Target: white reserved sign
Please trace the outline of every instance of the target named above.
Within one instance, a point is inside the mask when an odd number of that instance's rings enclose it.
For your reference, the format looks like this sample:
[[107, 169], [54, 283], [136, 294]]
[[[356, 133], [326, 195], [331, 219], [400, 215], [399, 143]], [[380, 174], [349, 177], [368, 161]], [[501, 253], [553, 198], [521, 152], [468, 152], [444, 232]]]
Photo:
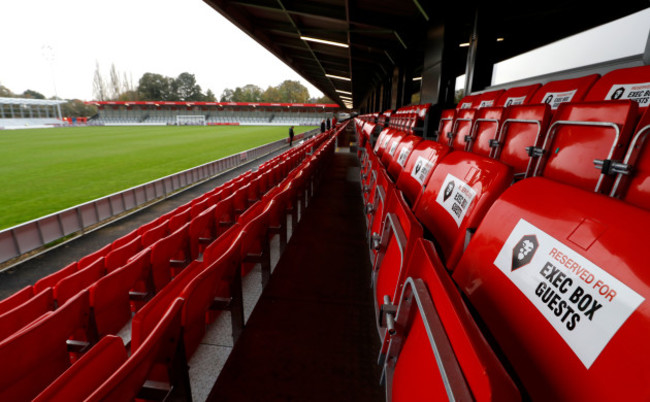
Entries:
[[518, 105], [519, 105], [523, 104], [526, 98], [526, 96], [522, 96], [520, 97], [511, 97], [507, 98], [506, 103], [505, 101], [505, 106]]
[[577, 90], [561, 92], [552, 92], [546, 93], [542, 102], [550, 104], [552, 109], [557, 109], [560, 104], [566, 102], [570, 102], [575, 94]]
[[420, 156], [416, 161], [411, 172], [411, 176], [423, 186], [426, 179], [433, 166], [432, 162], [425, 158]]
[[400, 166], [404, 167], [409, 155], [411, 151], [411, 147], [403, 147], [400, 151], [399, 155], [398, 156], [397, 161]]
[[494, 263], [519, 289], [534, 305], [575, 353], [588, 370], [589, 368], [619, 329], [645, 299], [601, 268], [538, 228], [521, 218], [500, 251]]
[[466, 214], [468, 207], [472, 202], [476, 195], [476, 193], [474, 189], [463, 181], [448, 173], [438, 193], [436, 201], [450, 214], [459, 227]]
[[635, 84], [615, 85], [611, 87], [605, 99], [608, 100], [629, 99], [638, 102], [640, 107], [647, 107], [650, 103], [650, 83], [639, 83]]

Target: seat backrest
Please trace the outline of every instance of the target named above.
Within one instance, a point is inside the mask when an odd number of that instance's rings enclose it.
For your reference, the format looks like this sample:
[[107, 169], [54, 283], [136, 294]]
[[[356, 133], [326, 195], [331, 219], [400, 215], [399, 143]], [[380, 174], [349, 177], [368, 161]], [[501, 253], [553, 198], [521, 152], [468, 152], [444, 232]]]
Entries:
[[54, 297], [52, 288], [47, 288], [36, 295], [0, 315], [0, 342], [34, 321], [47, 312], [54, 310]]
[[438, 142], [445, 145], [449, 145], [449, 139], [448, 134], [452, 132], [455, 118], [456, 117], [457, 109], [446, 109], [441, 112], [441, 115], [438, 123], [438, 127], [436, 133], [437, 137], [434, 139]]
[[[493, 205], [475, 234], [452, 276], [508, 361], [532, 400], [650, 399], [645, 370], [650, 347], [643, 336], [650, 327], [649, 290], [650, 272], [647, 268], [647, 254], [639, 251], [647, 247], [650, 213], [614, 199], [542, 178], [533, 177], [514, 184]], [[596, 390], [592, 384], [602, 384]], [[570, 372], [571, 381], [565, 380]]]
[[60, 306], [82, 290], [87, 288], [95, 282], [105, 275], [106, 271], [103, 259], [98, 259], [92, 264], [60, 280], [57, 284], [54, 290], [55, 299]]
[[627, 99], [632, 100], [638, 103], [639, 109], [639, 114], [645, 112], [650, 104], [650, 65], [626, 68], [614, 70], [604, 75], [594, 84], [585, 97], [584, 101], [622, 100]]
[[197, 216], [191, 220], [188, 230], [190, 241], [191, 258], [194, 259], [198, 258], [200, 254], [203, 250], [206, 242], [213, 240], [217, 235], [217, 226], [214, 216], [214, 212], [216, 208], [216, 204], [203, 211]]
[[460, 257], [472, 232], [478, 225], [489, 208], [496, 199], [513, 181], [512, 169], [506, 165], [495, 160], [462, 151], [454, 151], [444, 157], [430, 176], [423, 193], [414, 207], [415, 215], [432, 235], [447, 269], [452, 270]]
[[143, 248], [148, 247], [160, 239], [168, 235], [169, 233], [168, 224], [169, 220], [165, 219], [156, 226], [151, 227], [142, 233], [141, 238], [141, 243]]
[[482, 93], [478, 95], [478, 97], [474, 103], [473, 101], [473, 108], [479, 108], [496, 106], [497, 101], [503, 94], [506, 90], [500, 89], [496, 90], [488, 91]]
[[[435, 366], [425, 371], [419, 366], [427, 361], [416, 357], [420, 352], [427, 356], [430, 348], [436, 344], [438, 339], [448, 339], [451, 349], [446, 355], [451, 361], [456, 360], [474, 400], [493, 400], [497, 401], [520, 400], [520, 396], [516, 386], [482, 333], [480, 327], [466, 305], [456, 285], [441, 263], [433, 244], [429, 241], [420, 238], [414, 246], [407, 268], [407, 278], [400, 298], [396, 300], [398, 307], [397, 317], [398, 325], [394, 343], [410, 338], [407, 342], [414, 342], [411, 359], [404, 355], [405, 361], [399, 362], [399, 354], [395, 365], [397, 370], [415, 370], [432, 374], [441, 369]], [[416, 337], [410, 331], [418, 328], [409, 324], [415, 317], [411, 314], [407, 314], [408, 304], [403, 302], [409, 294], [418, 298], [420, 302], [412, 304], [412, 308], [418, 308], [420, 315], [434, 313], [437, 317], [428, 317], [430, 335], [422, 338]], [[423, 392], [430, 393], [436, 385], [430, 381], [412, 385]], [[463, 382], [458, 378], [449, 378], [450, 382]], [[437, 320], [441, 327], [435, 328]], [[433, 306], [426, 307], [431, 301]], [[397, 392], [409, 392], [407, 389]], [[410, 390], [417, 395], [417, 390]], [[398, 345], [389, 345], [393, 348]]]
[[112, 250], [112, 244], [108, 244], [100, 249], [80, 259], [77, 264], [77, 269], [82, 269], [90, 264], [95, 263], [97, 259], [104, 257]]
[[545, 103], [525, 105], [513, 105], [504, 109], [497, 137], [496, 146], [492, 152], [491, 156], [512, 167], [517, 177], [532, 176], [537, 160], [538, 159], [527, 151], [533, 147], [542, 147], [544, 140], [552, 115], [551, 107]]
[[621, 172], [617, 177], [611, 196], [622, 199], [626, 202], [644, 209], [650, 210], [650, 144], [649, 138], [650, 130], [650, 108], [646, 110], [638, 124], [629, 146], [624, 160], [623, 161], [624, 165], [629, 166], [629, 172]]
[[[151, 332], [137, 348], [133, 350], [131, 355], [124, 364], [89, 397], [89, 401], [103, 401], [132, 400], [136, 396], [147, 379], [150, 372], [156, 363], [163, 359], [169, 359], [170, 361], [177, 349], [177, 345], [180, 340], [181, 330], [181, 318], [183, 299], [178, 298], [174, 300]], [[140, 325], [136, 315], [133, 321], [134, 326]]]
[[477, 109], [474, 108], [470, 109], [465, 109], [457, 111], [454, 123], [454, 127], [452, 132], [448, 133], [449, 143], [452, 148], [456, 150], [465, 150], [467, 143], [466, 138], [470, 133], [473, 125], [475, 113], [476, 113]]
[[[172, 279], [172, 266], [174, 265], [179, 269], [181, 265], [185, 265], [190, 262], [189, 235], [188, 231], [189, 223], [187, 223], [168, 236], [158, 241], [151, 246], [151, 264], [153, 277], [156, 290], [162, 289]], [[173, 264], [172, 260], [177, 262]]]
[[397, 130], [389, 127], [382, 130], [378, 137], [374, 147], [374, 151], [380, 160], [383, 154], [388, 146], [392, 137], [397, 131]]
[[545, 84], [535, 92], [529, 103], [532, 105], [534, 104], [545, 103], [550, 105], [551, 109], [556, 110], [561, 103], [581, 101], [585, 96], [591, 87], [600, 76], [597, 74], [593, 74], [582, 77], [552, 81]]
[[541, 87], [541, 84], [531, 84], [533, 85], [515, 87], [507, 89], [496, 101], [494, 106], [499, 106], [508, 107], [514, 105], [528, 104], [537, 90]]
[[468, 95], [465, 95], [457, 105], [455, 110], [459, 110], [473, 108], [477, 108], [478, 106], [478, 102], [477, 102], [480, 96], [479, 94], [472, 94]]
[[[50, 287], [54, 288], [57, 283], [62, 279], [78, 271], [79, 266], [77, 262], [74, 262], [57, 271], [38, 280], [34, 285], [33, 292], [34, 294], [39, 293], [46, 288]], [[103, 265], [103, 258], [102, 263]]]
[[185, 348], [188, 358], [192, 356], [201, 342], [206, 330], [206, 316], [216, 297], [226, 297], [230, 294], [229, 287], [229, 278], [233, 276], [239, 268], [239, 243], [230, 243], [226, 251], [208, 265], [190, 281], [182, 291], [180, 295], [185, 301], [182, 315], [183, 333]]
[[535, 172], [535, 176], [542, 176], [587, 190], [609, 194], [613, 187], [614, 176], [604, 172], [605, 168], [597, 170], [594, 165], [595, 160], [608, 161], [623, 160], [636, 120], [638, 105], [631, 100], [601, 102], [567, 103], [558, 107], [550, 124], [543, 146], [544, 154], [539, 160]]
[[107, 272], [111, 272], [118, 268], [122, 267], [128, 260], [130, 258], [142, 250], [141, 236], [136, 236], [129, 242], [118, 248], [114, 249], [105, 256], [104, 262]]
[[449, 146], [430, 140], [423, 140], [416, 145], [411, 152], [396, 182], [397, 188], [403, 192], [406, 199], [412, 207], [415, 204], [431, 174], [441, 159], [451, 151]]
[[381, 157], [381, 161], [384, 168], [387, 168], [390, 164], [396, 157], [396, 151], [398, 147], [402, 140], [407, 134], [403, 131], [394, 131], [393, 134], [388, 142], [385, 147], [386, 148]]
[[104, 337], [34, 399], [34, 402], [50, 402], [59, 401], [82, 402], [119, 368], [127, 359], [127, 354], [122, 339], [116, 336], [109, 335]]
[[150, 249], [145, 249], [128, 261], [126, 265], [112, 272], [100, 279], [90, 287], [90, 301], [99, 336], [110, 334], [117, 334], [130, 319], [132, 311], [129, 292], [135, 288], [138, 281], [145, 281], [149, 271]]
[[502, 121], [502, 116], [504, 111], [504, 107], [484, 107], [476, 111], [472, 128], [465, 146], [465, 150], [482, 156], [489, 157], [495, 152], [491, 140], [496, 140]]
[[[384, 302], [386, 295], [392, 303], [398, 298], [405, 278], [407, 263], [415, 243], [423, 234], [422, 226], [415, 217], [400, 192], [392, 189], [389, 193], [381, 232], [378, 252], [373, 264], [373, 286], [375, 301], [376, 313], [379, 314], [379, 308]], [[380, 335], [384, 335], [380, 329]]]
[[71, 363], [66, 341], [80, 329], [88, 329], [90, 312], [89, 307], [88, 291], [83, 291], [56, 310], [45, 314], [39, 319], [27, 327], [8, 337], [0, 343], [0, 400], [13, 401], [32, 399], [57, 377], [70, 367]]
[[[30, 285], [14, 293], [10, 296], [0, 301], [0, 314], [4, 314], [6, 312], [11, 310], [27, 301], [35, 295], [34, 288]], [[42, 288], [45, 289], [46, 287]]]
[[387, 170], [390, 176], [396, 181], [405, 166], [409, 156], [413, 150], [424, 138], [414, 135], [408, 135], [401, 140], [395, 151], [392, 159], [387, 167]]

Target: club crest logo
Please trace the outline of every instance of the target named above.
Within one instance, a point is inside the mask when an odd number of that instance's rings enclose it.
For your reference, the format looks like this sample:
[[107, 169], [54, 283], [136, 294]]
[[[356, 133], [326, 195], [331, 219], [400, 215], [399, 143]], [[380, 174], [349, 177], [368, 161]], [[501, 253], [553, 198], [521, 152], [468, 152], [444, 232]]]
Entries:
[[454, 181], [452, 180], [450, 181], [449, 181], [445, 189], [443, 198], [445, 199], [442, 201], [445, 201], [450, 197], [453, 192], [455, 185]]
[[526, 235], [521, 238], [521, 240], [517, 243], [513, 249], [512, 258], [512, 264], [511, 271], [518, 269], [530, 263], [536, 252], [538, 248], [539, 244], [536, 235]]

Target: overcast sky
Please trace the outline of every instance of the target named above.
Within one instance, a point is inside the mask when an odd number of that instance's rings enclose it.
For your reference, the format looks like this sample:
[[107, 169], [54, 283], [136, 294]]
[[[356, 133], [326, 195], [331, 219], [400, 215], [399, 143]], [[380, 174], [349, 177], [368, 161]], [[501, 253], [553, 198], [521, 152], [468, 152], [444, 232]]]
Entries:
[[30, 89], [40, 92], [49, 98], [55, 94], [63, 98], [93, 99], [92, 85], [96, 62], [107, 79], [113, 62], [119, 72], [125, 72], [132, 77], [134, 85], [146, 71], [175, 77], [184, 72], [193, 73], [204, 92], [210, 89], [219, 97], [224, 89], [251, 84], [265, 88], [277, 85], [286, 79], [299, 80], [308, 88], [311, 96], [321, 96], [323, 94], [201, 0], [113, 0], [108, 2], [93, 0], [0, 0], [0, 84], [18, 94]]
[[[224, 89], [251, 84], [265, 88], [277, 85], [286, 79], [299, 80], [308, 88], [311, 96], [322, 96], [321, 92], [242, 32], [201, 0], [114, 0], [107, 2], [92, 0], [0, 0], [0, 83], [18, 95], [29, 88], [50, 97], [56, 93], [61, 98], [93, 99], [92, 85], [96, 62], [107, 79], [113, 62], [120, 73], [127, 72], [135, 84], [146, 71], [175, 77], [184, 72], [194, 73], [204, 92], [210, 89], [219, 97]], [[608, 28], [598, 29], [498, 64], [494, 73], [494, 84], [510, 81], [586, 64], [637, 54], [643, 51], [650, 26], [650, 8], [612, 24]]]

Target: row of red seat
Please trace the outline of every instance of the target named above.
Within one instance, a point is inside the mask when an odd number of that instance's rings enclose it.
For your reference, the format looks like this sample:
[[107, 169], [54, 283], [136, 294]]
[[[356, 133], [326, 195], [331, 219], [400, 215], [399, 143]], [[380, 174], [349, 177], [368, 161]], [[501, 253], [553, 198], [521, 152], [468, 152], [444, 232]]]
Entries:
[[[424, 139], [395, 128], [384, 128], [373, 143], [374, 121], [369, 117], [355, 119], [362, 160], [362, 178], [373, 266], [373, 284], [388, 394], [393, 399], [431, 399], [435, 397], [486, 400], [550, 399], [557, 400], [631, 398], [649, 399], [646, 383], [650, 377], [644, 361], [650, 350], [642, 336], [650, 329], [649, 276], [643, 246], [649, 239], [650, 195], [648, 167], [650, 160], [643, 141], [649, 129], [650, 66], [618, 70], [608, 74], [468, 96], [456, 109], [445, 141], [445, 122], [441, 120], [441, 135], [435, 140]], [[487, 152], [481, 144], [488, 144], [497, 151]], [[559, 97], [565, 102], [545, 103]], [[467, 103], [481, 107], [465, 109]], [[460, 129], [467, 123], [466, 136]]]
[[[244, 174], [141, 227], [90, 255], [44, 278], [0, 302], [0, 359], [3, 363], [0, 373], [0, 399], [7, 400], [90, 400], [129, 400], [139, 394], [146, 379], [171, 385], [174, 392], [189, 395], [190, 389], [186, 360], [196, 349], [209, 322], [223, 309], [231, 310], [233, 321], [233, 336], [237, 337], [244, 325], [241, 279], [257, 262], [262, 265], [264, 284], [270, 276], [270, 238], [279, 233], [282, 250], [287, 238], [287, 215], [291, 215], [294, 229], [299, 214], [334, 146], [329, 132], [313, 138], [261, 165], [257, 171]], [[129, 337], [120, 332], [130, 324], [130, 343], [115, 335]]]

